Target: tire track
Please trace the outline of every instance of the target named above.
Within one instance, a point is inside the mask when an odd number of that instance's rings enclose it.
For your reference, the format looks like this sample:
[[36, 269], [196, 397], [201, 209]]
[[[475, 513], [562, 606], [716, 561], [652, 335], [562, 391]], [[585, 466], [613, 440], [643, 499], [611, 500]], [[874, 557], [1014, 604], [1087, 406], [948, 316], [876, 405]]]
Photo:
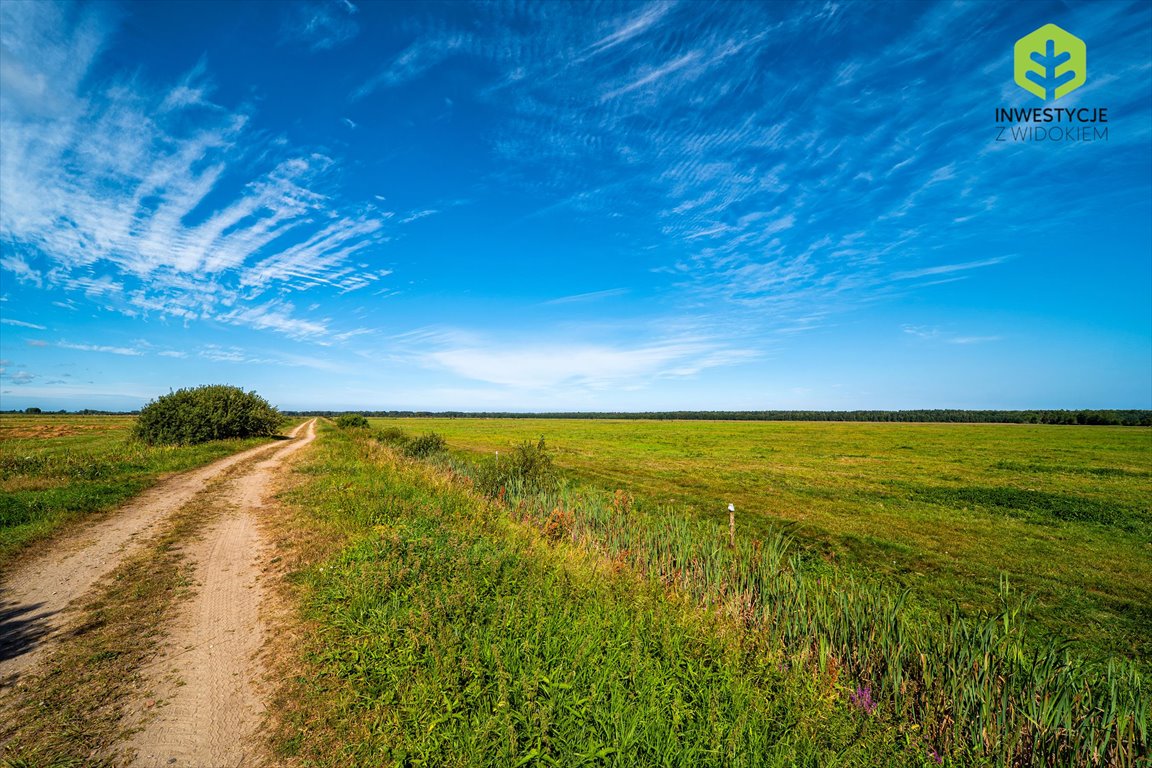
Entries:
[[281, 456], [296, 450], [314, 437], [315, 420], [297, 427], [290, 435], [294, 438], [306, 431], [305, 439], [259, 446], [163, 481], [140, 495], [109, 517], [74, 534], [68, 535], [54, 543], [51, 550], [19, 566], [0, 580], [0, 693], [7, 694], [36, 663], [70, 622], [72, 605], [157, 531], [170, 515], [192, 500], [210, 481], [236, 465], [277, 449], [277, 455]]
[[149, 702], [136, 702], [135, 709], [151, 711], [127, 746], [135, 756], [130, 765], [145, 768], [156, 766], [241, 766], [257, 762], [255, 740], [265, 709], [259, 686], [264, 667], [258, 657], [265, 640], [266, 627], [259, 613], [265, 591], [260, 565], [266, 548], [256, 521], [269, 493], [269, 485], [285, 459], [315, 438], [315, 421], [309, 423], [304, 437], [226, 481], [209, 501], [221, 515], [188, 550], [198, 588], [173, 623], [163, 652], [142, 674], [156, 697]]

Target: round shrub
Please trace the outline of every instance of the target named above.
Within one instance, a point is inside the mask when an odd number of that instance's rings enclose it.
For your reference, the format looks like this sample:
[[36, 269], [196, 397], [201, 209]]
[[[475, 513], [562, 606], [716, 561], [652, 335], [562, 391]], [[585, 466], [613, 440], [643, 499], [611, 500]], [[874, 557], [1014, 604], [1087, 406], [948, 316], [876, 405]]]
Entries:
[[404, 444], [402, 450], [405, 455], [414, 458], [426, 458], [438, 453], [442, 453], [447, 450], [447, 444], [442, 436], [434, 432], [410, 439]]
[[281, 425], [282, 417], [276, 409], [254, 392], [246, 392], [239, 388], [225, 385], [206, 385], [176, 391], [160, 397], [146, 405], [141, 411], [134, 428], [134, 436], [147, 444], [192, 444], [221, 439], [276, 435]]
[[354, 428], [367, 428], [369, 425], [367, 418], [360, 414], [346, 413], [337, 417], [336, 424], [339, 428], [345, 429]]

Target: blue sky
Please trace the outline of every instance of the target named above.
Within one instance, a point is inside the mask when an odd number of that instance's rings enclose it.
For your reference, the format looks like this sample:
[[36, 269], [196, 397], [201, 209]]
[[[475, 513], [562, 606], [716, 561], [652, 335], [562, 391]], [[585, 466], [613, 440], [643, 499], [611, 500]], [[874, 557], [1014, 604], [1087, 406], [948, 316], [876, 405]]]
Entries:
[[[1152, 407], [1152, 6], [1146, 2], [1029, 3], [677, 2], [625, 3], [174, 2], [61, 4], [7, 0], [0, 4], [0, 397], [3, 408], [133, 408], [173, 388], [219, 382], [254, 389], [282, 408], [547, 410]], [[1013, 83], [1014, 41], [1047, 23], [1059, 24], [1088, 45], [1087, 84], [1047, 105]], [[1107, 107], [1109, 139], [1086, 142], [997, 142], [996, 107]]]

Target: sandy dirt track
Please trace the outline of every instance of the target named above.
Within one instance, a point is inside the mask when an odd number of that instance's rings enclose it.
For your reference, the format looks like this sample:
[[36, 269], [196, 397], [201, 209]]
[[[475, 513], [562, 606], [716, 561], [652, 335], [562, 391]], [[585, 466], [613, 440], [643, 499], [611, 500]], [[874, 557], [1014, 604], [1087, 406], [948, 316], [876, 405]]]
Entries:
[[136, 765], [224, 766], [245, 764], [247, 745], [258, 724], [262, 707], [254, 685], [258, 675], [256, 653], [264, 638], [259, 618], [260, 592], [258, 559], [263, 548], [253, 516], [264, 502], [269, 483], [285, 459], [315, 438], [315, 419], [294, 429], [291, 440], [263, 445], [163, 481], [99, 523], [57, 541], [50, 550], [0, 577], [0, 699], [28, 673], [75, 617], [75, 605], [123, 560], [160, 532], [172, 514], [194, 500], [208, 503], [212, 515], [203, 535], [187, 546], [196, 574], [196, 586], [167, 635], [157, 661], [143, 673], [164, 697], [131, 744], [137, 751]]
[[143, 674], [156, 695], [149, 716], [127, 745], [135, 757], [132, 766], [241, 766], [256, 762], [254, 740], [265, 708], [258, 688], [263, 671], [258, 655], [264, 643], [266, 628], [259, 614], [264, 592], [260, 567], [266, 551], [255, 518], [269, 495], [271, 482], [287, 456], [308, 444], [315, 436], [315, 421], [308, 423], [304, 436], [226, 481], [208, 500], [219, 516], [200, 539], [189, 547], [188, 554], [195, 570], [195, 595], [182, 607], [159, 657]]

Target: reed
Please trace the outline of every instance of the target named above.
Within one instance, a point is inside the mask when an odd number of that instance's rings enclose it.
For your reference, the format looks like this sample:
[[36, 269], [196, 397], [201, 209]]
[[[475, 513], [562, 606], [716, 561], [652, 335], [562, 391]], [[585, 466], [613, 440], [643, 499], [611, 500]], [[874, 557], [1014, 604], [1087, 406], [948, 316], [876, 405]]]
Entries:
[[[1130, 768], [1148, 764], [1150, 690], [1135, 664], [1115, 659], [1103, 666], [1076, 658], [1062, 642], [1038, 643], [1025, 632], [1030, 600], [1017, 594], [1001, 576], [997, 609], [966, 618], [958, 609], [934, 619], [906, 608], [907, 595], [830, 568], [809, 568], [787, 534], [777, 530], [757, 538], [739, 537], [730, 547], [727, 527], [691, 518], [676, 508], [660, 506], [645, 510], [623, 491], [608, 494], [594, 489], [565, 487], [553, 493], [527, 492], [512, 481], [499, 496], [511, 516], [554, 540], [563, 538], [653, 579], [704, 607], [737, 618], [752, 632], [768, 637], [779, 650], [779, 665], [833, 680], [837, 689], [851, 704], [914, 726], [929, 755], [984, 758], [1008, 766], [1112, 766]], [[447, 467], [456, 476], [469, 477], [477, 471], [474, 464], [450, 460]]]

